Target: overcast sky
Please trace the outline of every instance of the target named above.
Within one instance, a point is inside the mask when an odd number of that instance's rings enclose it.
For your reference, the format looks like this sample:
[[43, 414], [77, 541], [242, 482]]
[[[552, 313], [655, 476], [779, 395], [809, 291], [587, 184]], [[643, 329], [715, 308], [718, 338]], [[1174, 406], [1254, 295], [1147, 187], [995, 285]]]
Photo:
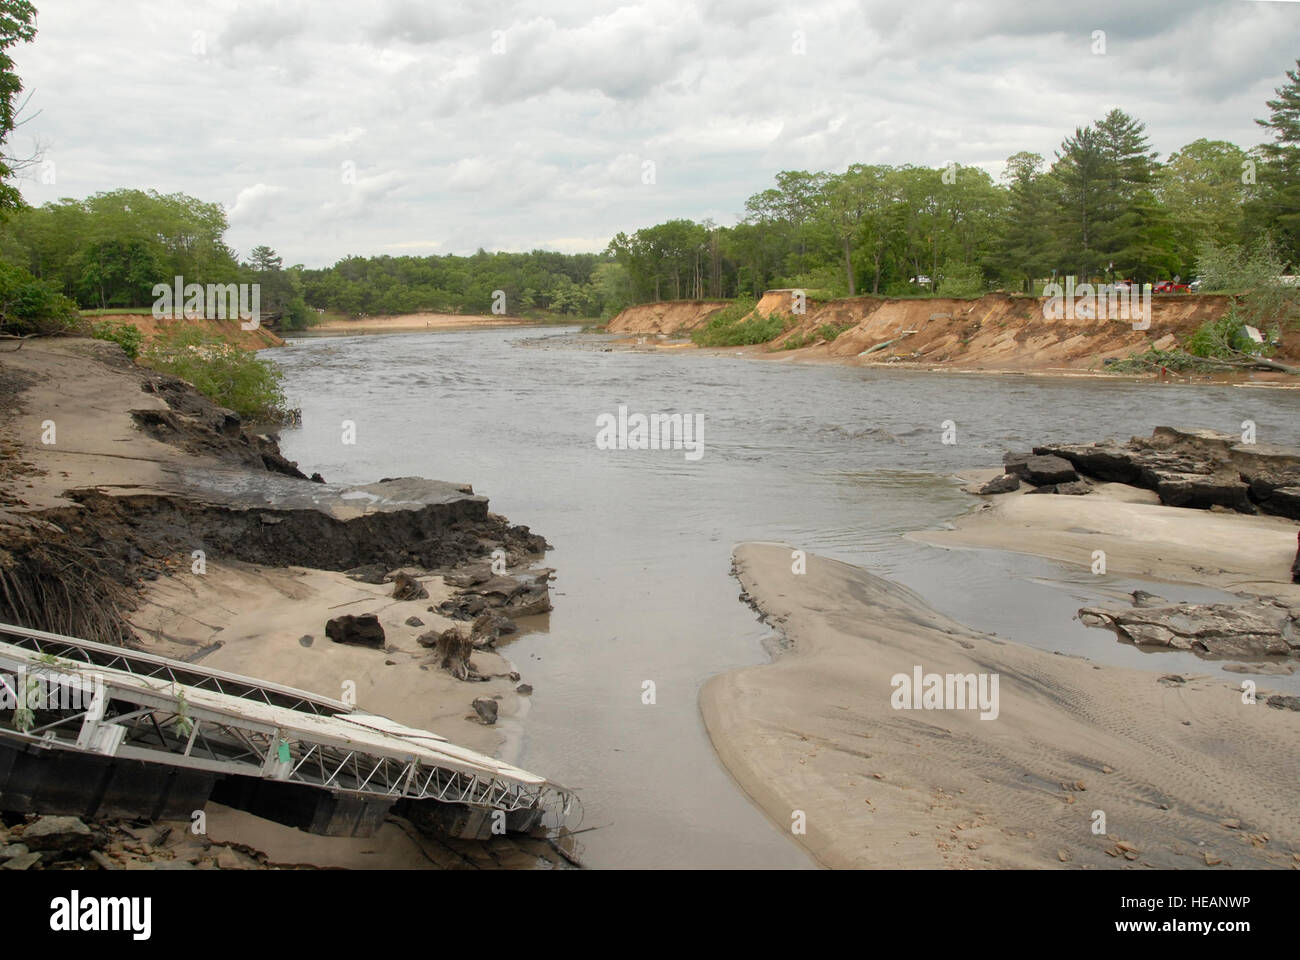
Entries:
[[[1115, 0], [804, 2], [765, 0], [507, 2], [503, 0], [257, 0], [38, 0], [39, 36], [13, 53], [36, 116], [13, 137], [15, 154], [39, 139], [56, 182], [34, 170], [21, 188], [31, 204], [120, 187], [180, 191], [227, 206], [230, 241], [242, 256], [260, 242], [278, 249], [287, 264], [326, 265], [346, 255], [469, 253], [477, 249], [599, 251], [615, 233], [678, 217], [734, 224], [747, 198], [783, 169], [842, 169], [851, 162], [981, 165], [996, 177], [1006, 157], [1024, 148], [1050, 157], [1064, 136], [1118, 106], [1142, 120], [1161, 156], [1201, 136], [1254, 146], [1266, 133], [1253, 122], [1300, 55], [1300, 3], [1277, 0]], [[1105, 54], [1093, 53], [1098, 29], [1104, 32]]]

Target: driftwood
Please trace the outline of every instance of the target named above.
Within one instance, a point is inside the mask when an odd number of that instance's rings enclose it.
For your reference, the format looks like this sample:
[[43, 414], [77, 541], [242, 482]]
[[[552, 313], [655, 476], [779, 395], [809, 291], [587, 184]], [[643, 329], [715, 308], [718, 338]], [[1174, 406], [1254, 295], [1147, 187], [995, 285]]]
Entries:
[[468, 660], [474, 649], [471, 637], [454, 627], [443, 632], [438, 638], [435, 645], [435, 657], [439, 666], [447, 670], [459, 679], [468, 680], [472, 676]]
[[19, 341], [16, 347], [12, 350], [4, 351], [5, 352], [16, 352], [21, 349], [24, 342], [41, 335], [36, 333], [24, 335], [4, 334], [0, 334], [0, 339], [7, 340], [15, 340]]

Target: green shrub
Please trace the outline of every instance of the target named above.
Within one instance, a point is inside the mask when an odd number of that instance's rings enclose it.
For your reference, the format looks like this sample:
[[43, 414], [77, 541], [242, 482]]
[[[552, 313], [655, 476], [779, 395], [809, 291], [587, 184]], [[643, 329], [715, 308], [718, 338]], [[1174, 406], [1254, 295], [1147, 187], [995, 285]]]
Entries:
[[16, 334], [70, 335], [84, 332], [84, 325], [74, 302], [58, 293], [50, 286], [21, 267], [0, 261], [0, 332]]
[[794, 317], [773, 312], [765, 317], [752, 314], [757, 303], [752, 299], [738, 299], [713, 315], [705, 325], [692, 333], [692, 341], [701, 347], [720, 347], [750, 345], [769, 342], [794, 325]]
[[177, 376], [189, 382], [217, 404], [231, 409], [247, 420], [280, 422], [286, 418], [285, 399], [281, 384], [283, 375], [270, 361], [260, 358], [256, 352], [239, 348], [219, 336], [209, 335], [196, 327], [178, 326], [155, 338], [143, 353], [143, 361], [151, 368]]
[[94, 339], [104, 340], [118, 343], [126, 354], [133, 359], [138, 358], [143, 338], [143, 334], [137, 326], [122, 321], [106, 320], [92, 324], [92, 335]]

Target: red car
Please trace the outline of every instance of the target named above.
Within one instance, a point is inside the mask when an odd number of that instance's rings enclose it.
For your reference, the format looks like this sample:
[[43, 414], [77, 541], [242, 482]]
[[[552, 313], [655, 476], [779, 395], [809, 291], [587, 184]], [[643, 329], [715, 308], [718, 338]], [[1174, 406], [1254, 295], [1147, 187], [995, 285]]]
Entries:
[[1154, 285], [1153, 292], [1158, 293], [1189, 293], [1190, 289], [1189, 285], [1170, 281], [1164, 281]]

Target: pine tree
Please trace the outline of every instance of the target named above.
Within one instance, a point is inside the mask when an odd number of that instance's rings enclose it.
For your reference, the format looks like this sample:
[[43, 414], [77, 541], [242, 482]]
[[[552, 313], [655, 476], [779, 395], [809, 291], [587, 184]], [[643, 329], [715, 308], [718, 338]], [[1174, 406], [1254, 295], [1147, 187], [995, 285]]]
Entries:
[[1261, 171], [1260, 203], [1263, 207], [1265, 223], [1275, 231], [1284, 256], [1294, 265], [1300, 265], [1300, 58], [1296, 69], [1286, 71], [1287, 83], [1276, 89], [1277, 99], [1266, 101], [1270, 111], [1269, 120], [1256, 120], [1257, 124], [1273, 132], [1273, 141], [1260, 146], [1265, 162]]

